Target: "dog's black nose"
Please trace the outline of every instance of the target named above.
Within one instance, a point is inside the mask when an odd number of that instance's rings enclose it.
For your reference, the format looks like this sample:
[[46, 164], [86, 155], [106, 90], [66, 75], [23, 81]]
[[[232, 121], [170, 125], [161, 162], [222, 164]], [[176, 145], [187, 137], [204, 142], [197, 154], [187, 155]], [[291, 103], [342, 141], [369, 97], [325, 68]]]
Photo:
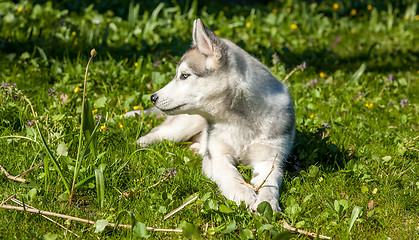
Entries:
[[155, 104], [158, 99], [158, 96], [154, 93], [150, 98], [153, 104]]

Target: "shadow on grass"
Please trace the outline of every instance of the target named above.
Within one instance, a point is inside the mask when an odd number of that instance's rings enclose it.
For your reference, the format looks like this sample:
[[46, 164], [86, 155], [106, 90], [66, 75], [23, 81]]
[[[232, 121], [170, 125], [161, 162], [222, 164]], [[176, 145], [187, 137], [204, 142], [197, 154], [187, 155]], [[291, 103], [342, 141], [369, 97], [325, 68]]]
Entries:
[[301, 170], [305, 170], [312, 165], [315, 165], [321, 168], [323, 172], [334, 172], [342, 169], [347, 161], [349, 161], [349, 153], [329, 141], [328, 133], [329, 133], [327, 126], [324, 126], [315, 133], [310, 132], [305, 130], [301, 131], [297, 130], [293, 149], [290, 157], [285, 165], [286, 170], [290, 176], [299, 176]]

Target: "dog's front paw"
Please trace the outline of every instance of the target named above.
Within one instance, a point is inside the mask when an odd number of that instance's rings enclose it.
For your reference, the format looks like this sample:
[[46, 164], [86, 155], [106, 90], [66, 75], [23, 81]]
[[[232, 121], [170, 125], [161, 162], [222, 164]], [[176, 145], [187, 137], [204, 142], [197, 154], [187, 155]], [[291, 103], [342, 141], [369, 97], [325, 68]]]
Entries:
[[145, 136], [141, 137], [136, 141], [136, 145], [137, 143], [141, 148], [145, 148], [146, 147], [150, 144], [153, 143]]

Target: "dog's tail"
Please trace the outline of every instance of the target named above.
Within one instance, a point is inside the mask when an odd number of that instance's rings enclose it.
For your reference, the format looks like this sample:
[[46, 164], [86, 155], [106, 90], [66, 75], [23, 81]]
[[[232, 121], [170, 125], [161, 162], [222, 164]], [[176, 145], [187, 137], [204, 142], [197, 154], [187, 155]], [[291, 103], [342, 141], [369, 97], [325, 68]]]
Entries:
[[139, 115], [141, 117], [143, 117], [145, 115], [153, 115], [157, 118], [163, 118], [167, 116], [161, 111], [155, 107], [153, 107], [146, 109], [142, 110], [138, 110], [130, 111], [124, 114], [124, 117], [136, 117], [136, 115]]

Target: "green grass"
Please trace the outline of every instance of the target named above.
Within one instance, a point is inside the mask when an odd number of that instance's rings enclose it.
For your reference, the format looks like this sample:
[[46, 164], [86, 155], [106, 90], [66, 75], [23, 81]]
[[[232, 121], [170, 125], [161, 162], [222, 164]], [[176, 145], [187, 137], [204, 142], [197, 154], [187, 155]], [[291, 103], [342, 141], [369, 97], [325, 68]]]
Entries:
[[[96, 5], [84, 6], [79, 2], [54, 4], [48, 2], [37, 5], [24, 1], [17, 3], [2, 1], [0, 5], [0, 80], [17, 86], [0, 86], [0, 164], [14, 176], [43, 161], [47, 164], [23, 177], [30, 182], [26, 184], [13, 181], [0, 174], [0, 197], [2, 201], [16, 193], [16, 198], [39, 209], [88, 219], [131, 224], [131, 216], [135, 217], [136, 230], [106, 228], [100, 232], [92, 225], [53, 218], [85, 239], [121, 239], [149, 235], [154, 239], [192, 237], [234, 239], [309, 238], [299, 234], [288, 235], [282, 227], [282, 219], [298, 228], [339, 239], [417, 239], [419, 230], [418, 94], [419, 84], [419, 20], [417, 4], [412, 1], [388, 3], [359, 1], [345, 2], [337, 1], [338, 9], [333, 8], [333, 2], [270, 2], [264, 5], [251, 3], [242, 5], [188, 2], [158, 4], [151, 1], [140, 4], [122, 1], [116, 7], [112, 1], [98, 1]], [[278, 79], [282, 79], [299, 64], [306, 62], [307, 68], [292, 75], [286, 82], [293, 96], [297, 119], [297, 132], [294, 150], [288, 162], [280, 202], [283, 213], [255, 215], [227, 200], [220, 194], [215, 184], [201, 174], [200, 157], [188, 150], [188, 145], [165, 141], [142, 150], [133, 142], [161, 122], [150, 116], [134, 119], [121, 118], [125, 111], [136, 107], [150, 107], [149, 95], [164, 86], [174, 75], [177, 62], [190, 45], [193, 20], [198, 17], [220, 36], [232, 40], [266, 64]], [[97, 139], [97, 152], [83, 140], [82, 147], [87, 151], [76, 177], [76, 188], [73, 203], [69, 205], [70, 196], [34, 124], [27, 122], [35, 119], [24, 96], [34, 105], [40, 130], [59, 165], [66, 182], [72, 184], [79, 145], [80, 122], [84, 73], [93, 47], [99, 52], [90, 65], [87, 83], [87, 97], [94, 111], [92, 122], [101, 114]], [[54, 238], [73, 239], [73, 235], [39, 215], [0, 209], [0, 239]], [[182, 228], [185, 233], [143, 233], [143, 226], [158, 228]], [[164, 216], [196, 194], [199, 198], [168, 219], [163, 221]], [[249, 179], [251, 172], [242, 166], [241, 170]]]

